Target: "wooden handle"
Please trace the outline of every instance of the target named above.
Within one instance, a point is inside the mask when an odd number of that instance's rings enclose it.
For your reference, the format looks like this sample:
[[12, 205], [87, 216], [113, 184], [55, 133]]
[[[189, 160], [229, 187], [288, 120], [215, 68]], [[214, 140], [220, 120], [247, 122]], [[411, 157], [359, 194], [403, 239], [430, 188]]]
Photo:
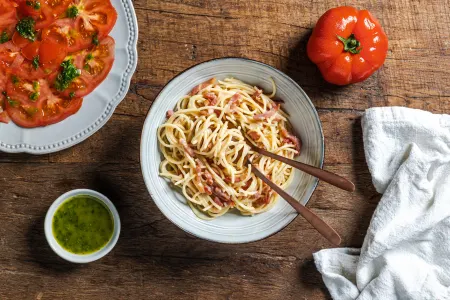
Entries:
[[355, 190], [354, 184], [348, 180], [338, 175], [319, 168], [286, 158], [282, 156], [274, 154], [270, 152], [252, 145], [251, 145], [253, 150], [258, 153], [272, 158], [287, 164], [306, 173], [318, 178], [330, 184], [347, 191], [352, 192]]
[[329, 241], [333, 244], [337, 246], [341, 243], [341, 239], [338, 233], [331, 227], [316, 215], [310, 210], [301, 204], [270, 180], [251, 163], [252, 168], [252, 172], [263, 181], [283, 198], [301, 215], [323, 236]]

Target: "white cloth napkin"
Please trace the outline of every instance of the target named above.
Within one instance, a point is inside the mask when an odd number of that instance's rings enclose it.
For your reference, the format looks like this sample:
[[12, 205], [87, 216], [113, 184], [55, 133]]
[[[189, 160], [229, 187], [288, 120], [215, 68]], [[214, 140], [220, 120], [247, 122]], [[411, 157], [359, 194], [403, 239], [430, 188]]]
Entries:
[[449, 299], [450, 273], [450, 115], [435, 115], [424, 111], [399, 107], [369, 108], [362, 119], [363, 135], [366, 159], [376, 190], [383, 195], [371, 221], [368, 231], [361, 249], [344, 248], [323, 250], [314, 254], [314, 260], [333, 299], [381, 299], [385, 300], [396, 299]]

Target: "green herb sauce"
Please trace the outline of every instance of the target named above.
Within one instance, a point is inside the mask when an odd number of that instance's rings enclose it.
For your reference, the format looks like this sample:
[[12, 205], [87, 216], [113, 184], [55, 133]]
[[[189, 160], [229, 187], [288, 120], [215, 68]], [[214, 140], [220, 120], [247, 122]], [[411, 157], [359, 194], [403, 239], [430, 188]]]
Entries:
[[68, 251], [75, 254], [89, 254], [98, 251], [108, 243], [112, 236], [114, 228], [114, 221], [108, 208], [104, 206], [101, 202], [92, 196], [84, 195], [79, 195], [71, 198], [63, 203], [57, 210], [54, 215], [52, 223], [53, 230], [53, 234], [59, 244]]

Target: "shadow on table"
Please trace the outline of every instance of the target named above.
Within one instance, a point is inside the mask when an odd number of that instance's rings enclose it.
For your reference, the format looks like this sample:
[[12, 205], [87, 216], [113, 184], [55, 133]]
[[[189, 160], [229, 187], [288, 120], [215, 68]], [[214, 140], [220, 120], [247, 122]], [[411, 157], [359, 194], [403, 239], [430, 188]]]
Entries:
[[323, 293], [325, 295], [326, 299], [332, 299], [332, 298], [323, 282], [321, 275], [318, 271], [316, 267], [313, 259], [312, 258], [308, 260], [307, 260], [300, 266], [299, 275], [300, 278], [302, 283], [307, 287], [312, 288], [310, 289], [315, 289], [319, 288]]
[[303, 90], [307, 93], [313, 103], [317, 104], [318, 100], [334, 94], [346, 87], [336, 86], [325, 81], [316, 65], [308, 58], [306, 49], [308, 41], [312, 32], [310, 29], [290, 51], [288, 60], [282, 63], [281, 70], [298, 83]]
[[41, 267], [45, 269], [57, 272], [65, 273], [69, 273], [73, 271], [79, 267], [79, 265], [68, 262], [58, 256], [53, 251], [48, 244], [45, 235], [44, 228], [45, 214], [34, 221], [31, 225], [27, 234], [28, 249], [33, 260], [36, 263]]
[[367, 230], [369, 226], [373, 213], [377, 206], [381, 196], [374, 188], [369, 170], [365, 159], [363, 139], [361, 123], [361, 117], [354, 121], [352, 132], [354, 140], [353, 145], [353, 163], [352, 165], [355, 176], [354, 182], [356, 189], [355, 193], [363, 194], [364, 207], [363, 210], [359, 212], [360, 216], [359, 220], [355, 225], [355, 230], [348, 245], [354, 247], [361, 247]]

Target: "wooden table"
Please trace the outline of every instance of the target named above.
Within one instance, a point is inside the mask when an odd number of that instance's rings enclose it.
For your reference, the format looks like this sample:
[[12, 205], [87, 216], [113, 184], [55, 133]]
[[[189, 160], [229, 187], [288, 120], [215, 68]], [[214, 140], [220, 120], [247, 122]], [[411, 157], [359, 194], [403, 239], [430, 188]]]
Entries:
[[[420, 0], [360, 1], [359, 7], [369, 9], [380, 21], [390, 39], [389, 53], [384, 68], [363, 83], [344, 87], [335, 87], [324, 82], [317, 69], [307, 58], [305, 48], [312, 29], [319, 16], [328, 9], [336, 5], [336, 1], [306, 1], [284, 0], [274, 1], [136, 0], [134, 4], [139, 22], [139, 64], [128, 95], [107, 125], [88, 140], [66, 151], [42, 156], [0, 154], [0, 299], [142, 299], [326, 299], [330, 297], [312, 260], [312, 253], [331, 246], [300, 216], [280, 233], [262, 241], [243, 245], [223, 245], [205, 241], [189, 236], [166, 219], [152, 201], [145, 187], [141, 174], [139, 160], [140, 133], [146, 114], [156, 95], [168, 80], [190, 66], [214, 58], [228, 56], [248, 57], [270, 64], [285, 72], [303, 87], [316, 106], [322, 121], [326, 143], [325, 169], [344, 175], [355, 182], [357, 190], [353, 195], [321, 182], [308, 206], [342, 234], [343, 246], [360, 247], [373, 212], [380, 198], [373, 188], [364, 157], [360, 119], [365, 109], [375, 106], [398, 105], [423, 109], [438, 113], [450, 112], [450, 0]], [[122, 234], [116, 247], [109, 255], [97, 262], [86, 265], [70, 264], [57, 257], [48, 246], [43, 233], [43, 221], [48, 207], [59, 195], [74, 188], [92, 188], [109, 196], [117, 206], [122, 220]]]

